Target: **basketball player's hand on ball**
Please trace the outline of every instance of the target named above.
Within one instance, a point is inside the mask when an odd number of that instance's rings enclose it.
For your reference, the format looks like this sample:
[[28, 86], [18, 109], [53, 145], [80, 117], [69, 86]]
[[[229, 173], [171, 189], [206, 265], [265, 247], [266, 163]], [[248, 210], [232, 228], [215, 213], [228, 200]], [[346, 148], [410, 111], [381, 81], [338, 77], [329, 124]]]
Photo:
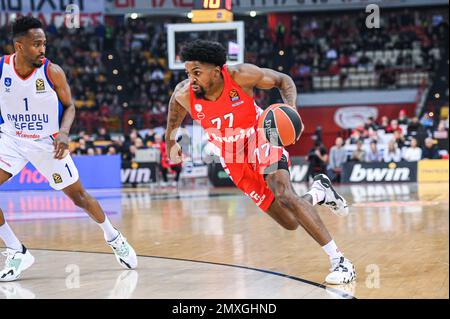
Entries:
[[175, 143], [171, 148], [168, 153], [168, 155], [169, 159], [172, 164], [180, 164], [182, 161], [182, 150], [180, 145], [178, 144], [180, 143]]
[[54, 145], [54, 154], [55, 152], [54, 158], [57, 159], [63, 159], [69, 152], [68, 146], [69, 142], [69, 137], [67, 133], [63, 132], [59, 132], [53, 143]]

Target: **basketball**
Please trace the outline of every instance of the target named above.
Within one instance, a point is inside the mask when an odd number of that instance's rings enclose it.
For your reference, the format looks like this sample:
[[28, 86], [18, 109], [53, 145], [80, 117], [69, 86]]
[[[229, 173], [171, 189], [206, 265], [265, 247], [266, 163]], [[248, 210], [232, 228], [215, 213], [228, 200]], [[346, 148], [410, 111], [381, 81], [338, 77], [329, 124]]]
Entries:
[[273, 104], [264, 111], [260, 118], [258, 127], [264, 130], [264, 135], [267, 141], [276, 146], [288, 146], [297, 142], [300, 137], [302, 129], [302, 124], [300, 116], [296, 110], [287, 104]]

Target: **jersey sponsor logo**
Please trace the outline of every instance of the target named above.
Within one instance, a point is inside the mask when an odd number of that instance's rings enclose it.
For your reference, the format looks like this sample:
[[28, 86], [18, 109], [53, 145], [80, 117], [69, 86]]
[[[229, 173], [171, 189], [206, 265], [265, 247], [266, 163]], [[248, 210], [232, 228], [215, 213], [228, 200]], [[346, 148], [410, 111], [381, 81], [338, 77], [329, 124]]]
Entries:
[[36, 82], [36, 89], [37, 93], [43, 93], [45, 90], [45, 84], [43, 79], [37, 79]]
[[49, 124], [49, 115], [44, 113], [45, 114], [6, 114], [5, 120], [7, 120], [13, 124], [16, 130], [20, 131], [24, 130], [33, 131], [42, 131], [44, 128], [44, 124]]
[[232, 89], [229, 93], [230, 100], [233, 102], [238, 101], [240, 98], [238, 93], [236, 89]]
[[253, 191], [249, 194], [246, 193], [246, 195], [252, 199], [258, 207], [260, 206], [266, 197], [266, 195], [260, 195], [258, 194], [254, 191]]
[[205, 118], [205, 114], [203, 112], [199, 112], [197, 115], [197, 116], [199, 120], [203, 120]]
[[8, 77], [5, 77], [4, 82], [4, 83], [6, 87], [10, 87], [12, 84], [12, 79]]
[[[239, 130], [239, 134], [237, 134], [226, 136], [220, 136], [220, 134], [218, 130], [213, 129], [209, 130], [205, 130], [205, 132], [210, 140], [214, 140], [221, 143], [232, 143], [236, 142], [241, 139], [249, 138], [251, 136], [256, 133], [256, 131], [254, 127], [250, 128], [246, 130], [242, 129]], [[230, 129], [230, 132], [235, 132], [238, 131], [234, 129]], [[228, 132], [228, 129], [225, 129], [226, 133]], [[217, 132], [219, 134], [214, 134]]]
[[16, 131], [16, 136], [22, 138], [36, 139], [40, 139], [42, 137], [38, 134], [28, 134], [24, 133], [21, 131]]
[[57, 173], [53, 173], [55, 174], [52, 174], [52, 177], [55, 183], [55, 184], [59, 184], [63, 182], [61, 175]]
[[202, 112], [202, 105], [200, 104], [195, 104], [194, 107], [197, 112]]

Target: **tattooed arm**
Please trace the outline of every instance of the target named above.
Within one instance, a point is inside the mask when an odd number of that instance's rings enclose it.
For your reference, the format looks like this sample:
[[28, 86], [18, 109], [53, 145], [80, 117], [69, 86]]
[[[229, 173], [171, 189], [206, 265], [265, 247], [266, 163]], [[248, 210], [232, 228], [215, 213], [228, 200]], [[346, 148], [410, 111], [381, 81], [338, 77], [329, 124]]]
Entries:
[[267, 89], [278, 88], [284, 102], [292, 107], [296, 108], [297, 104], [296, 102], [297, 98], [297, 90], [294, 82], [290, 76], [267, 68], [260, 68], [251, 64], [241, 64], [233, 67], [229, 67], [230, 73], [234, 80], [238, 84], [249, 93], [252, 93], [254, 87], [261, 89]]
[[176, 140], [177, 131], [184, 119], [189, 110], [188, 106], [189, 96], [188, 85], [189, 81], [185, 80], [177, 85], [170, 99], [168, 109], [167, 125], [165, 134], [166, 138], [166, 148], [168, 156], [171, 161], [175, 163], [180, 163], [182, 160], [181, 155], [181, 148]]

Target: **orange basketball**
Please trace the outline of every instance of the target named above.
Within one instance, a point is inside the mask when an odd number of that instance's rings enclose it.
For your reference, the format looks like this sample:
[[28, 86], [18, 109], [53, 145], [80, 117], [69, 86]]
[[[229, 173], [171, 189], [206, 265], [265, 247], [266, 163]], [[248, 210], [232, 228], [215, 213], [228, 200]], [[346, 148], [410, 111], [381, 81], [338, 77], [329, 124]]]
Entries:
[[264, 130], [264, 135], [267, 141], [276, 146], [288, 146], [295, 143], [300, 137], [302, 129], [302, 124], [300, 116], [294, 108], [286, 104], [273, 104], [264, 111], [260, 118], [258, 127]]

